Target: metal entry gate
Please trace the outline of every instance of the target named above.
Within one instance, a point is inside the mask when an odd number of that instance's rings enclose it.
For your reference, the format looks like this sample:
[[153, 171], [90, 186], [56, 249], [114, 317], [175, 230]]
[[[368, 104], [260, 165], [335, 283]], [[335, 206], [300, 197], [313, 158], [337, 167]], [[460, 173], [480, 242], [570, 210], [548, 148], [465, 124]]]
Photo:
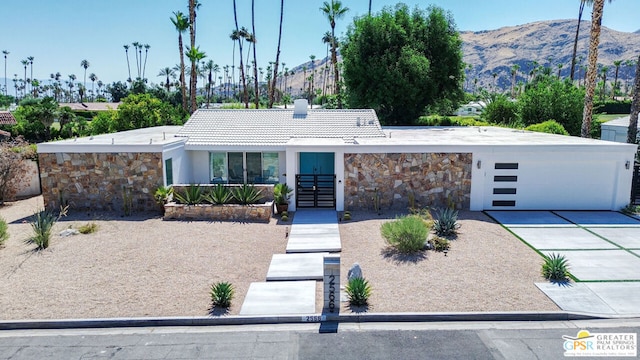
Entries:
[[333, 174], [322, 175], [314, 174], [298, 174], [296, 177], [296, 208], [335, 208], [336, 204], [335, 185], [335, 180], [336, 176]]
[[631, 204], [636, 205], [640, 205], [640, 164], [636, 163], [634, 166], [633, 180], [632, 183], [631, 200]]

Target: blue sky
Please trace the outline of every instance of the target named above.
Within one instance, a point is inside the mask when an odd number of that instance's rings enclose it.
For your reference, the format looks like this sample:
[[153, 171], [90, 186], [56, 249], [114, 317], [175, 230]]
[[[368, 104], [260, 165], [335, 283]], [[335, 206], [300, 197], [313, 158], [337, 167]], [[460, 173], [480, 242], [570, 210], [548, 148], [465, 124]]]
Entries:
[[[188, 0], [0, 0], [3, 22], [0, 37], [0, 50], [9, 50], [7, 76], [10, 80], [16, 73], [20, 79], [25, 73], [20, 61], [34, 55], [34, 78], [48, 79], [50, 73], [60, 72], [65, 80], [74, 73], [81, 82], [84, 70], [79, 64], [84, 58], [91, 63], [87, 73], [94, 73], [105, 82], [127, 79], [127, 67], [123, 45], [137, 41], [151, 46], [146, 64], [146, 77], [157, 84], [163, 80], [156, 76], [161, 68], [179, 63], [177, 33], [169, 19], [176, 10], [187, 12]], [[533, 1], [489, 0], [484, 2], [468, 0], [445, 0], [423, 1], [407, 0], [409, 6], [434, 4], [452, 12], [459, 30], [486, 30], [544, 20], [577, 18], [579, 0], [541, 0]], [[330, 26], [319, 10], [323, 0], [285, 0], [285, 7], [281, 59], [289, 68], [307, 61], [312, 54], [321, 59], [326, 53], [326, 48], [320, 39]], [[210, 59], [221, 66], [232, 63], [233, 44], [228, 36], [234, 27], [232, 0], [201, 0], [202, 6], [197, 18], [197, 43]], [[265, 68], [274, 59], [277, 39], [280, 0], [256, 0], [256, 27], [258, 59], [259, 66]], [[640, 0], [615, 0], [606, 4], [603, 25], [619, 31], [635, 31], [639, 29]], [[343, 4], [350, 8], [344, 19], [338, 22], [337, 33], [342, 35], [353, 17], [365, 14], [368, 9], [368, 0], [343, 0]], [[237, 0], [240, 26], [251, 27], [250, 0]], [[373, 11], [379, 11], [383, 6], [394, 5], [396, 1], [373, 0]], [[134, 54], [130, 51], [132, 75], [136, 72]], [[584, 18], [591, 19], [591, 9], [587, 9]], [[0, 77], [5, 77], [2, 68]]]

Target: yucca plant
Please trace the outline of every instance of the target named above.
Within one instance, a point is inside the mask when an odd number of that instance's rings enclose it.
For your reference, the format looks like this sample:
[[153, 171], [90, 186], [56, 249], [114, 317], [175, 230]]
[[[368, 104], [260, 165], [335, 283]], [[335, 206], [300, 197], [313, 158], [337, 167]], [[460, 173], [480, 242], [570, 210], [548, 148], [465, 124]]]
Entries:
[[33, 243], [37, 245], [36, 249], [40, 250], [48, 248], [51, 236], [51, 232], [53, 227], [59, 218], [52, 211], [46, 210], [41, 210], [32, 215], [30, 223], [34, 232], [33, 236], [28, 239], [26, 243]]
[[210, 294], [214, 306], [216, 307], [229, 308], [232, 300], [234, 296], [234, 288], [232, 284], [228, 282], [219, 282], [212, 285]]
[[568, 260], [564, 256], [556, 253], [553, 253], [548, 256], [546, 256], [543, 264], [542, 265], [542, 273], [543, 277], [549, 280], [556, 281], [566, 281], [569, 274], [568, 267], [569, 269]]
[[232, 194], [234, 199], [239, 203], [243, 205], [254, 204], [258, 203], [263, 197], [262, 195], [262, 191], [258, 189], [252, 184], [243, 184], [242, 186], [236, 187], [232, 189]]
[[381, 226], [381, 233], [387, 243], [401, 253], [415, 253], [424, 249], [429, 229], [427, 225], [420, 217], [411, 215], [398, 218], [393, 221], [385, 223]]
[[0, 246], [2, 246], [7, 239], [8, 241], [9, 235], [8, 230], [8, 226], [5, 220], [1, 217], [0, 218]]
[[204, 200], [212, 204], [226, 204], [230, 202], [233, 198], [231, 192], [228, 187], [222, 184], [218, 184], [204, 195]]
[[364, 306], [368, 305], [368, 300], [371, 294], [371, 288], [367, 280], [361, 277], [354, 277], [349, 280], [345, 290], [349, 300], [350, 305], [355, 306]]
[[198, 185], [192, 184], [180, 192], [175, 192], [174, 195], [175, 197], [180, 203], [188, 205], [193, 205], [201, 203], [203, 199], [203, 193], [202, 188]]
[[435, 232], [438, 236], [454, 235], [458, 227], [457, 221], [458, 217], [458, 211], [451, 208], [444, 208], [442, 209], [436, 209], [436, 215], [437, 219], [433, 222], [433, 228]]

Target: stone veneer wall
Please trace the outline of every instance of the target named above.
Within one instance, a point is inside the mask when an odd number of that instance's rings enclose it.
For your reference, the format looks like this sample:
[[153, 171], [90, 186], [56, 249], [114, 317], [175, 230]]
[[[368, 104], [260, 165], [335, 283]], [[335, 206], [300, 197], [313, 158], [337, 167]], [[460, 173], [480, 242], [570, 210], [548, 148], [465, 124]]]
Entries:
[[345, 209], [375, 209], [374, 203], [377, 192], [381, 209], [408, 209], [412, 197], [416, 207], [443, 207], [451, 205], [458, 209], [469, 209], [470, 203], [472, 153], [396, 153], [366, 154], [344, 154], [345, 174]]
[[130, 194], [131, 198], [132, 211], [160, 210], [153, 197], [154, 192], [158, 187], [163, 185], [162, 153], [39, 153], [39, 161], [42, 190], [45, 206], [51, 208], [59, 208], [61, 199], [69, 204], [71, 209], [107, 210], [124, 211], [124, 188]]
[[205, 204], [199, 205], [188, 205], [172, 203], [166, 204], [164, 208], [165, 210], [164, 219], [191, 220], [224, 221], [252, 221], [269, 222], [273, 214], [273, 203], [269, 202], [265, 204], [249, 205], [236, 205], [232, 204], [226, 205], [209, 205]]

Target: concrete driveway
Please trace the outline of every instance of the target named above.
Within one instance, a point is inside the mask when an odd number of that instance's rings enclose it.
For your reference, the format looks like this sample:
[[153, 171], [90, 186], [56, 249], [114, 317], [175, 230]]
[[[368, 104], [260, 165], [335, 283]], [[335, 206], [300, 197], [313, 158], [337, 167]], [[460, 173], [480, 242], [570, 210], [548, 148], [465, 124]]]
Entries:
[[489, 215], [502, 224], [524, 242], [542, 254], [560, 253], [568, 259], [570, 273], [578, 280], [567, 284], [539, 283], [535, 284], [562, 309], [568, 311], [591, 313], [609, 316], [640, 316], [640, 247], [640, 220], [618, 212], [602, 211], [487, 211]]

